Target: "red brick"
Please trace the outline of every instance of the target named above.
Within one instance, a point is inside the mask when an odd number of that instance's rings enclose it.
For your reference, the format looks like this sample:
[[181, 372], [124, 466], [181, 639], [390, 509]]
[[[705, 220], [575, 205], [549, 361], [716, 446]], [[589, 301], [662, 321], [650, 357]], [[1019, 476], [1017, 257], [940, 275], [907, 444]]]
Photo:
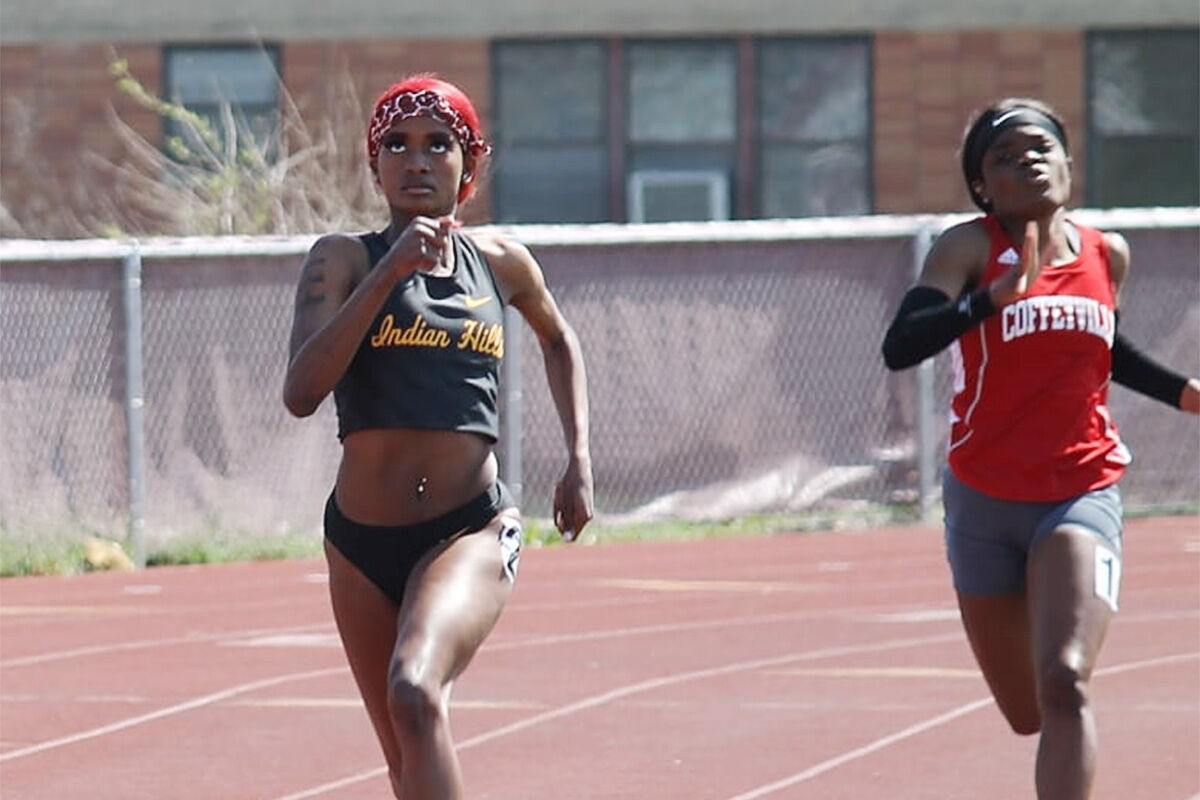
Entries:
[[[1010, 29], [908, 32], [884, 31], [873, 36], [873, 179], [877, 211], [912, 212], [969, 208], [954, 155], [971, 112], [1004, 95], [1030, 95], [1050, 101], [1066, 118], [1076, 160], [1076, 188], [1082, 184], [1085, 114], [1084, 33], [1079, 30]], [[37, 122], [43, 126], [44, 143], [51, 158], [85, 144], [100, 153], [118, 153], [121, 144], [108, 122], [109, 107], [148, 140], [158, 142], [162, 120], [116, 89], [107, 67], [114, 58], [123, 58], [148, 92], [161, 94], [161, 47], [151, 42], [110, 47], [97, 45], [7, 46], [0, 48], [0, 97], [6, 110], [10, 102], [38, 103]], [[376, 95], [393, 82], [412, 71], [434, 71], [462, 86], [474, 99], [486, 129], [492, 129], [493, 106], [489, 43], [481, 39], [443, 39], [431, 40], [376, 39], [360, 42], [316, 40], [283, 44], [281, 67], [288, 91], [306, 125], [315, 130], [330, 113], [346, 114], [347, 93], [356, 94], [361, 119], [344, 122], [349, 127], [361, 126]], [[19, 169], [14, 173], [13, 137], [6, 134], [0, 142], [1, 178], [6, 199], [30, 185]], [[486, 219], [490, 212], [486, 193], [468, 213], [475, 219]]]

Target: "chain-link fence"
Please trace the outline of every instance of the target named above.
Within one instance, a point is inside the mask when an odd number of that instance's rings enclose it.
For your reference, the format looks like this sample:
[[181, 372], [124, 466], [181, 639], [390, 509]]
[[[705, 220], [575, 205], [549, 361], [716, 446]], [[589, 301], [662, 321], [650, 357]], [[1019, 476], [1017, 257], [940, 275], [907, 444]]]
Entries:
[[[537, 254], [557, 299], [582, 341], [588, 367], [597, 509], [602, 520], [692, 519], [817, 510], [919, 509], [932, 507], [945, 442], [949, 360], [941, 356], [922, 369], [890, 375], [878, 354], [883, 332], [933, 233], [956, 217], [874, 218], [632, 226], [508, 228]], [[151, 542], [198, 531], [267, 536], [296, 532], [318, 534], [321, 510], [340, 457], [331, 399], [305, 421], [288, 417], [280, 398], [294, 290], [300, 261], [312, 239], [0, 243], [0, 532], [7, 537], [143, 536]], [[1190, 375], [1200, 373], [1200, 209], [1077, 213], [1078, 220], [1126, 233], [1135, 261], [1123, 302], [1122, 329], [1157, 357]], [[534, 336], [510, 318], [502, 413], [506, 420], [499, 448], [504, 477], [521, 492], [525, 513], [545, 517], [566, 455]], [[1200, 500], [1196, 422], [1118, 387], [1110, 393], [1114, 414], [1137, 460], [1122, 485], [1129, 508], [1195, 506]]]

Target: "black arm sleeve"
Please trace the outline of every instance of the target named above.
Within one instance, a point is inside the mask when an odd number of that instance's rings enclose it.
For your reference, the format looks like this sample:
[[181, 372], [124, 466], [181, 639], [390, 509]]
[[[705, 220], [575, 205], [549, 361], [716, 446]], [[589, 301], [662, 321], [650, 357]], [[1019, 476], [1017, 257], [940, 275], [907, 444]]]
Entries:
[[1179, 407], [1181, 395], [1188, 379], [1184, 376], [1160, 364], [1140, 351], [1119, 332], [1119, 314], [1116, 322], [1118, 326], [1112, 346], [1112, 379], [1117, 383], [1175, 408]]
[[978, 324], [995, 311], [986, 287], [978, 289], [954, 301], [940, 290], [924, 286], [915, 286], [907, 292], [885, 336], [882, 348], [885, 365], [893, 371], [913, 366], [940, 351], [966, 331]]

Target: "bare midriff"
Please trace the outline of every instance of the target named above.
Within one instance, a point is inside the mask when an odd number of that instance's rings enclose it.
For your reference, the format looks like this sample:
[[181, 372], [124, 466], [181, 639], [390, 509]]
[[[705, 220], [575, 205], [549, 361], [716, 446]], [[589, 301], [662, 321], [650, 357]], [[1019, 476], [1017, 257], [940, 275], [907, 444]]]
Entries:
[[476, 434], [452, 431], [400, 428], [362, 430], [348, 435], [343, 442], [343, 452], [335, 490], [338, 507], [350, 520], [371, 525], [404, 525], [422, 522], [462, 506], [483, 492], [496, 480], [497, 466], [490, 442]]

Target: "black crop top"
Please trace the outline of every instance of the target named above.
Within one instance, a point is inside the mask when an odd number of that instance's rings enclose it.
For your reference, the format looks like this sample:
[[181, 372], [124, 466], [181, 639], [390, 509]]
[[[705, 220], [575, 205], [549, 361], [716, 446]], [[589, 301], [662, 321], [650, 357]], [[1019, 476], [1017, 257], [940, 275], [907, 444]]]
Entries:
[[[504, 353], [503, 303], [488, 262], [468, 236], [452, 230], [451, 245], [454, 249], [454, 273], [437, 278], [418, 271], [395, 285], [369, 329], [346, 372], [334, 389], [339, 439], [362, 429], [401, 427], [475, 432], [494, 442], [498, 439], [498, 367]], [[360, 235], [368, 251], [372, 268], [388, 250], [388, 244], [379, 232]]]

